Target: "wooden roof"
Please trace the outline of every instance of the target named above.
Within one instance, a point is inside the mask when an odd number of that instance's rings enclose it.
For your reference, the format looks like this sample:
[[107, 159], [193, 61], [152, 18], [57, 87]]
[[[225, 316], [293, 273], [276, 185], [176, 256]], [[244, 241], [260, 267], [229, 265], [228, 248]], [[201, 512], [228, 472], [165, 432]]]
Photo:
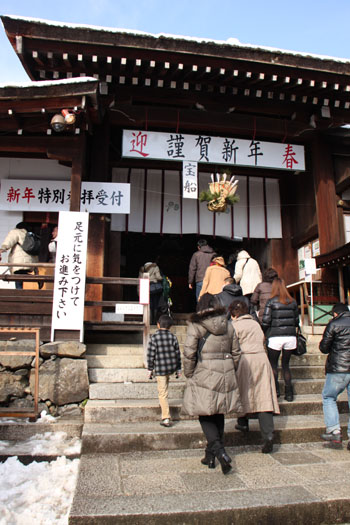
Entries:
[[265, 136], [298, 137], [305, 132], [337, 126], [350, 121], [350, 61], [217, 42], [188, 39], [184, 37], [160, 36], [116, 30], [13, 17], [1, 16], [9, 40], [31, 79], [36, 80], [67, 79], [86, 75], [96, 78], [106, 108], [111, 107], [110, 123], [125, 127], [147, 125], [148, 121], [155, 128], [175, 126], [180, 117], [182, 129], [205, 129], [210, 127], [213, 132], [227, 129], [234, 133], [238, 130], [256, 131]]
[[86, 112], [90, 107], [96, 115], [98, 106], [98, 81], [94, 79], [77, 79], [72, 81], [41, 82], [4, 86], [0, 86], [0, 129], [2, 133], [21, 135], [27, 132], [33, 134], [44, 133], [51, 134], [50, 122], [55, 113], [60, 113], [62, 109], [68, 109], [75, 112], [77, 120], [74, 127], [67, 128], [66, 134], [77, 134], [82, 127], [86, 128]]
[[350, 265], [350, 243], [348, 243], [330, 252], [320, 255], [316, 257], [316, 262], [317, 268], [335, 267], [342, 266], [346, 266]]

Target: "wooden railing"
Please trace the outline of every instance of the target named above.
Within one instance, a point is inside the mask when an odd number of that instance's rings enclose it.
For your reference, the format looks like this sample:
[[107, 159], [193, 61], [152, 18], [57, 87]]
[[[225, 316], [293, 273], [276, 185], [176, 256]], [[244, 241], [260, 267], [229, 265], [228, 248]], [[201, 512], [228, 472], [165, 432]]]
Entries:
[[[41, 332], [44, 340], [49, 337], [51, 321], [53, 290], [41, 290], [11, 289], [0, 289], [0, 324], [4, 325], [29, 326], [38, 325], [42, 328]], [[102, 314], [106, 308], [110, 310], [118, 304], [140, 304], [136, 301], [106, 300], [91, 300], [85, 299], [85, 312], [90, 314], [84, 324], [86, 331], [114, 332], [123, 331], [142, 331], [144, 350], [147, 345], [149, 334], [149, 306], [144, 304], [142, 316], [125, 315], [123, 321], [111, 320], [102, 320]], [[139, 278], [103, 277], [87, 276], [86, 285], [99, 285], [103, 287], [109, 285], [130, 286], [137, 287], [139, 283]], [[5, 272], [0, 275], [0, 279], [6, 282], [19, 281], [25, 283], [54, 283], [54, 275], [26, 274], [9, 274]], [[36, 263], [25, 265], [29, 268], [55, 268], [55, 263]], [[18, 264], [0, 263], [0, 267], [18, 267]], [[61, 334], [63, 339], [70, 338], [70, 334]], [[45, 329], [43, 329], [43, 320], [45, 320]], [[94, 315], [91, 319], [91, 311]], [[14, 323], [10, 322], [12, 317]], [[20, 322], [19, 317], [23, 318]]]

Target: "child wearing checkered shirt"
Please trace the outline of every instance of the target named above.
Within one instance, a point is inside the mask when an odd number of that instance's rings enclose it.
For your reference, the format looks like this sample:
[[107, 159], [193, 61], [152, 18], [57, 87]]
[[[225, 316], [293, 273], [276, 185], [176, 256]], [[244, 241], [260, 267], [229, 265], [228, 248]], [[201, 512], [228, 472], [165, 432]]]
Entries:
[[147, 366], [150, 373], [150, 379], [156, 376], [157, 382], [159, 403], [161, 408], [161, 425], [167, 427], [171, 426], [169, 405], [168, 400], [168, 387], [170, 375], [174, 373], [178, 378], [181, 371], [181, 357], [177, 337], [169, 331], [174, 321], [167, 315], [161, 315], [158, 320], [156, 333], [152, 335], [149, 341], [147, 351]]

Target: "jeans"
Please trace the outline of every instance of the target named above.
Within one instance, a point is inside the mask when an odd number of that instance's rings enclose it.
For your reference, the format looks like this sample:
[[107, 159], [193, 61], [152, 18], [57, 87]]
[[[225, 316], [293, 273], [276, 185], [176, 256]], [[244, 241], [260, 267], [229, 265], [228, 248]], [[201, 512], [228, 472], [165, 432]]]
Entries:
[[202, 288], [203, 282], [204, 281], [198, 281], [197, 283], [196, 281], [195, 289], [196, 299], [198, 303], [198, 298]]
[[[339, 413], [336, 400], [337, 400], [338, 395], [347, 389], [349, 408], [350, 410], [350, 373], [327, 373], [325, 382], [322, 394], [324, 418], [326, 427], [326, 432], [329, 433], [335, 430], [340, 430]], [[349, 417], [348, 428], [348, 435], [350, 439], [350, 419]]]

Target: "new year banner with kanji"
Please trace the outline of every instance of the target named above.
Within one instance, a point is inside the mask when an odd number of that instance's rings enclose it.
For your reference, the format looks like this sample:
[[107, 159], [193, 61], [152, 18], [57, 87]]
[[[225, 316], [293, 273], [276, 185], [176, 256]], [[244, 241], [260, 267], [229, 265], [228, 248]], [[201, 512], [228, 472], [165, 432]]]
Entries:
[[190, 135], [179, 133], [168, 133], [131, 130], [123, 130], [122, 156], [130, 158], [167, 160], [176, 161], [190, 161], [202, 163], [224, 164], [230, 166], [245, 166], [300, 171], [305, 171], [305, 155], [303, 146], [286, 143], [276, 143], [261, 141], [254, 138], [250, 140], [210, 136], [202, 134]]

